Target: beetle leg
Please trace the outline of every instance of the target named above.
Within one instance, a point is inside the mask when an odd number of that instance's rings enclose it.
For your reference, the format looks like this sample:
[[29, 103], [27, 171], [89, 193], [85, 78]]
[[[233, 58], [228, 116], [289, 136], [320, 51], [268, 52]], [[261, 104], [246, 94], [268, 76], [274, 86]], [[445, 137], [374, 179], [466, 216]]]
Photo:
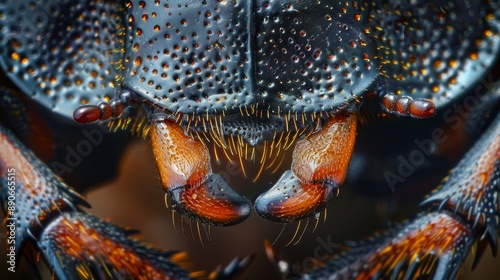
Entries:
[[446, 180], [432, 195], [421, 203], [426, 205], [431, 204], [438, 205], [439, 210], [449, 209], [452, 210], [468, 223], [472, 229], [479, 229], [482, 235], [481, 239], [487, 236], [491, 245], [492, 251], [496, 254], [498, 247], [498, 242], [500, 227], [500, 201], [499, 199], [500, 189], [500, 114], [499, 113], [489, 129], [483, 134], [481, 138], [454, 169]]
[[356, 119], [354, 114], [345, 112], [332, 116], [326, 123], [321, 130], [297, 142], [293, 154], [291, 170], [286, 171], [275, 185], [268, 191], [257, 198], [255, 205], [257, 213], [266, 219], [277, 222], [288, 222], [304, 218], [311, 214], [315, 213], [325, 207], [334, 194], [334, 190], [338, 188], [344, 181], [354, 145], [356, 132]]
[[247, 218], [251, 210], [251, 205], [247, 199], [234, 191], [225, 181], [222, 176], [212, 173], [208, 149], [201, 141], [193, 139], [185, 135], [184, 131], [174, 120], [154, 118], [151, 122], [151, 136], [154, 153], [158, 167], [162, 184], [172, 199], [172, 205], [176, 211], [197, 221], [214, 225], [221, 226], [239, 223]]
[[16, 265], [20, 258], [24, 244], [29, 240], [33, 241], [58, 279], [129, 278], [142, 279], [166, 276], [178, 278], [187, 278], [190, 274], [177, 263], [184, 262], [185, 253], [169, 252], [151, 248], [130, 237], [131, 231], [116, 226], [83, 212], [78, 206], [91, 206], [79, 195], [73, 191], [30, 151], [15, 138], [12, 133], [0, 125], [0, 195], [8, 226], [8, 236], [15, 239], [9, 242], [15, 255]]
[[124, 104], [121, 100], [117, 99], [113, 99], [110, 103], [102, 102], [97, 105], [85, 105], [78, 108], [74, 111], [73, 117], [76, 122], [81, 123], [89, 123], [94, 122], [98, 120], [104, 121], [112, 118], [116, 118], [120, 117], [123, 112], [124, 108]]

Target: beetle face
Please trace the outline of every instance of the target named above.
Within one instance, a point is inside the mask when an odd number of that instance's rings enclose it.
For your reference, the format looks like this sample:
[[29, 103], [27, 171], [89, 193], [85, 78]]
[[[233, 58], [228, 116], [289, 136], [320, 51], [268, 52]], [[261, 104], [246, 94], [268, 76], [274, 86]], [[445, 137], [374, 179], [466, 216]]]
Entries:
[[[171, 196], [173, 209], [199, 222], [220, 225], [235, 224], [245, 219], [252, 210], [251, 202], [231, 189], [222, 176], [212, 173], [208, 143], [231, 157], [250, 159], [260, 165], [259, 174], [279, 162], [284, 150], [293, 147], [292, 163], [272, 188], [260, 196], [254, 204], [255, 211], [267, 220], [286, 223], [317, 214], [329, 201], [343, 182], [353, 148], [356, 131], [356, 106], [366, 95], [379, 97], [388, 113], [418, 117], [431, 117], [436, 109], [446, 105], [468, 91], [489, 85], [482, 80], [500, 52], [500, 0], [333, 1], [291, 0], [226, 0], [182, 1], [168, 0], [120, 1], [2, 0], [0, 4], [0, 66], [17, 86], [24, 102], [28, 97], [68, 121], [73, 113], [77, 122], [89, 122], [117, 117], [123, 110], [124, 103], [142, 103], [148, 116], [151, 140], [163, 186]], [[497, 247], [499, 220], [499, 116], [492, 127], [451, 174], [441, 189], [424, 201], [439, 205], [407, 225], [377, 238], [304, 277], [313, 279], [340, 276], [336, 271], [349, 278], [387, 275], [423, 278], [428, 273], [436, 273], [435, 278], [455, 278], [461, 264], [475, 239], [479, 243], [477, 256], [481, 256], [488, 238], [494, 252]], [[15, 230], [9, 229], [10, 236], [16, 232], [16, 247], [28, 238], [33, 240], [61, 279], [91, 276], [116, 278], [142, 276], [152, 278], [164, 275], [180, 278], [189, 277], [185, 271], [169, 261], [179, 255], [145, 248], [128, 238], [128, 231], [110, 226], [83, 213], [75, 205], [84, 203], [9, 133], [0, 126], [0, 176], [12, 178], [10, 166], [19, 173], [16, 193], [19, 209]], [[0, 107], [16, 117], [13, 127], [31, 117], [29, 110], [11, 99], [13, 93], [0, 87]], [[11, 187], [4, 184], [0, 194], [9, 200], [9, 215], [16, 214], [10, 209]], [[488, 88], [491, 99], [485, 98], [482, 103], [493, 103], [499, 92]], [[258, 144], [264, 148], [258, 159], [253, 150]], [[391, 126], [391, 133], [405, 133]], [[246, 264], [232, 262], [230, 268]], [[290, 267], [279, 261], [280, 269]], [[59, 127], [61, 134], [71, 133]]]
[[[356, 128], [353, 105], [369, 93], [382, 97], [385, 108], [392, 113], [422, 117], [433, 116], [435, 107], [429, 101], [413, 100], [409, 96], [431, 99], [438, 107], [470, 88], [493, 63], [499, 43], [494, 5], [468, 1], [457, 3], [420, 1], [395, 5], [391, 2], [285, 1], [157, 1], [128, 1], [124, 5], [92, 2], [74, 6], [69, 4], [39, 3], [30, 6], [23, 2], [1, 6], [2, 16], [2, 65], [16, 83], [39, 102], [66, 116], [80, 104], [110, 99], [110, 94], [130, 93], [134, 100], [144, 103], [153, 133], [153, 144], [164, 187], [172, 196], [179, 211], [201, 221], [220, 225], [238, 222], [248, 215], [250, 206], [248, 201], [229, 189], [211, 169], [206, 143], [208, 137], [218, 146], [241, 158], [247, 156], [247, 146], [267, 145], [271, 151], [284, 150], [297, 140], [291, 168], [270, 191], [256, 201], [256, 210], [265, 218], [282, 223], [303, 218], [320, 210], [344, 180], [354, 142]], [[20, 36], [15, 15], [28, 18], [39, 10], [54, 14], [48, 23], [32, 25], [30, 31]], [[112, 104], [90, 108], [92, 116], [79, 119], [91, 121], [117, 115]], [[215, 203], [218, 214], [204, 212], [199, 206]], [[464, 18], [464, 25], [453, 24], [457, 18]], [[455, 49], [444, 49], [450, 45], [460, 45]], [[197, 148], [184, 149], [187, 143]]]

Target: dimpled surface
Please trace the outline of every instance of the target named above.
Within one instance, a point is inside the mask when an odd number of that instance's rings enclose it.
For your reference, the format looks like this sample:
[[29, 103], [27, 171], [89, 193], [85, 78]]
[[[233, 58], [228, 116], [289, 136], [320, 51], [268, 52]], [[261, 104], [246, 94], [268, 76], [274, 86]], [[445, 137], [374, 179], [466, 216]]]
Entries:
[[377, 43], [379, 51], [378, 55], [382, 65], [381, 71], [385, 77], [383, 81], [383, 87], [389, 92], [411, 96], [415, 98], [427, 98], [432, 100], [437, 107], [445, 104], [462, 93], [474, 87], [480, 78], [487, 72], [494, 62], [499, 50], [499, 34], [500, 12], [498, 1], [487, 1], [467, 0], [465, 1], [412, 1], [411, 4], [404, 1], [392, 1], [388, 4], [382, 4], [365, 3], [362, 8], [369, 14], [370, 20], [366, 30]]
[[368, 91], [378, 90], [434, 100], [438, 108], [472, 87], [491, 66], [497, 56], [499, 45], [499, 15], [497, 2], [479, 1], [416, 1], [409, 3], [394, 1], [223, 1], [151, 1], [129, 1], [129, 20], [125, 84], [159, 106], [173, 112], [210, 114], [222, 111], [237, 111], [242, 108], [257, 104], [273, 113], [288, 112], [308, 113], [334, 110], [345, 103], [353, 103]]
[[58, 113], [70, 118], [75, 109], [86, 103], [95, 104], [114, 96], [115, 79], [118, 74], [116, 62], [120, 61], [119, 27], [121, 18], [118, 5], [113, 1], [81, 1], [77, 3], [65, 0], [23, 1], [1, 0], [0, 5], [0, 64], [4, 70], [24, 93], [30, 95], [38, 102]]
[[373, 83], [373, 79], [378, 75], [378, 66], [376, 61], [372, 59], [375, 52], [374, 45], [369, 43], [362, 29], [363, 24], [357, 6], [345, 1], [262, 1], [257, 1], [255, 50], [256, 62], [256, 79], [259, 90], [267, 96], [273, 110], [279, 107], [287, 111], [310, 112], [329, 111], [344, 103], [348, 103], [363, 93]]
[[127, 72], [124, 77], [124, 85], [170, 111], [188, 113], [214, 113], [218, 111], [236, 109], [244, 105], [255, 103], [257, 98], [252, 83], [252, 65], [249, 45], [250, 41], [248, 21], [251, 17], [250, 2], [244, 1], [187, 1], [167, 1], [129, 1], [127, 5], [128, 9], [127, 46], [125, 55]]
[[365, 37], [359, 28], [348, 26], [360, 20], [351, 6], [333, 1], [319, 2], [313, 1], [132, 1], [128, 2], [129, 11], [126, 61], [125, 85], [169, 111], [187, 113], [216, 113], [222, 111], [237, 111], [242, 107], [258, 104], [274, 113], [281, 111], [315, 112], [334, 109], [364, 92], [377, 74], [377, 67], [365, 52], [373, 53], [374, 49], [366, 46]]
[[69, 117], [78, 106], [86, 103], [95, 104], [125, 90], [130, 90], [167, 111], [175, 113], [205, 114], [231, 113], [257, 106], [274, 114], [334, 111], [345, 104], [355, 103], [371, 90], [432, 99], [438, 108], [476, 86], [491, 67], [499, 53], [500, 10], [498, 1], [428, 1], [394, 1], [230, 0], [172, 0], [89, 1], [26, 1], [0, 0], [0, 66], [24, 92], [54, 111]]

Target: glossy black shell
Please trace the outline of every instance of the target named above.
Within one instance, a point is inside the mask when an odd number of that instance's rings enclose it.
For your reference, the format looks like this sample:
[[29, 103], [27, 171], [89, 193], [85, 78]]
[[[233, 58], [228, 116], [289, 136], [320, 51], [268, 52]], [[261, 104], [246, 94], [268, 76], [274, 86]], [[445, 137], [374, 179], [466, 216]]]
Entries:
[[[240, 107], [256, 104], [273, 112], [282, 111], [315, 112], [333, 109], [364, 92], [378, 75], [377, 61], [363, 58], [365, 53], [374, 55], [374, 44], [362, 45], [369, 40], [356, 22], [356, 10], [348, 6], [346, 13], [339, 13], [338, 5], [321, 5], [314, 1], [213, 1], [163, 1], [158, 5], [148, 2], [142, 5], [138, 1], [130, 5], [127, 31], [129, 41], [125, 56], [127, 60], [124, 86], [130, 88], [172, 112], [211, 114], [223, 111], [239, 111]], [[337, 22], [342, 22], [342, 27], [338, 27]]]
[[256, 1], [230, 0], [180, 1], [155, 0], [143, 1], [95, 1], [77, 2], [56, 0], [36, 1], [0, 1], [0, 65], [21, 90], [55, 112], [69, 118], [79, 105], [106, 101], [125, 90], [131, 91], [171, 113], [208, 114], [237, 111], [257, 105], [273, 114], [333, 111], [342, 105], [357, 102], [368, 92], [389, 92], [434, 100], [438, 108], [475, 86], [492, 65], [499, 52], [499, 1], [414, 1], [410, 2], [388, 1], [330, 1], [292, 0]]

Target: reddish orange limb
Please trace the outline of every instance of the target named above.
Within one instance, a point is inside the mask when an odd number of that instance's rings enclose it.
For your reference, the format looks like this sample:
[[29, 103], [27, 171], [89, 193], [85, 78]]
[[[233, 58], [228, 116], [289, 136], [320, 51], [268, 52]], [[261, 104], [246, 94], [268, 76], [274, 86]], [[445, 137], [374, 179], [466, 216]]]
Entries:
[[175, 121], [166, 119], [151, 120], [151, 137], [155, 156], [163, 186], [172, 198], [172, 204], [175, 210], [197, 221], [219, 226], [234, 224], [238, 223], [247, 218], [251, 210], [251, 205], [248, 200], [231, 189], [220, 175], [212, 173], [208, 149], [202, 142], [185, 135], [184, 131]]
[[[6, 202], [2, 205], [9, 223], [15, 223], [15, 227], [9, 226], [9, 232], [15, 230], [15, 251], [16, 261], [20, 260], [20, 253], [26, 252], [24, 245], [28, 239], [38, 248], [53, 271], [55, 278], [62, 279], [192, 279], [206, 274], [186, 270], [185, 253], [160, 250], [144, 244], [129, 236], [136, 231], [124, 229], [82, 212], [78, 206], [91, 206], [82, 198], [51, 172], [49, 168], [38, 159], [17, 140], [12, 133], [0, 125], [0, 176], [8, 182], [15, 182], [15, 187], [7, 183], [0, 187], [3, 193], [13, 197], [17, 203], [14, 213]], [[213, 273], [214, 279], [228, 279], [233, 275], [237, 275], [249, 265], [251, 258], [236, 258], [226, 267], [221, 267]]]
[[356, 119], [354, 114], [346, 113], [342, 113], [329, 119], [320, 132], [311, 135], [305, 139], [298, 142], [294, 151], [292, 165], [292, 170], [302, 182], [315, 182], [327, 180], [332, 181], [340, 185], [344, 181], [354, 146], [356, 134]]
[[[492, 252], [496, 253], [498, 249], [499, 232], [500, 224], [499, 182], [500, 174], [500, 116], [497, 116], [489, 128], [469, 151], [456, 167], [452, 170], [450, 174], [439, 188], [426, 199], [422, 204], [431, 204], [438, 205], [440, 209], [451, 209], [473, 228], [478, 231], [484, 233], [480, 242], [487, 241], [491, 244]], [[478, 250], [479, 257], [487, 247], [480, 243]]]
[[62, 215], [53, 221], [42, 233], [41, 239], [44, 244], [42, 252], [51, 265], [56, 275], [71, 279], [92, 279], [96, 278], [109, 279], [176, 279], [194, 277], [199, 276], [199, 272], [191, 273], [187, 272], [187, 255], [183, 252], [170, 252], [157, 249], [145, 245], [130, 237], [127, 231], [90, 215], [83, 213], [72, 212]]
[[344, 181], [354, 145], [356, 132], [356, 119], [354, 114], [344, 112], [331, 117], [324, 125], [321, 130], [298, 142], [294, 150], [291, 170], [285, 172], [278, 182], [267, 192], [258, 197], [255, 204], [257, 213], [266, 219], [278, 222], [288, 222], [304, 218], [319, 211], [324, 208], [333, 196], [334, 192]]
[[21, 252], [26, 240], [31, 236], [44, 228], [49, 221], [56, 215], [63, 211], [72, 211], [77, 205], [90, 206], [81, 196], [74, 192], [56, 177], [55, 177], [50, 169], [37, 158], [9, 131], [0, 125], [0, 178], [4, 178], [6, 183], [0, 188], [4, 193], [16, 198], [14, 199], [19, 202], [14, 209], [8, 206], [7, 202], [3, 203], [6, 218], [10, 218], [15, 224], [15, 229], [9, 227], [9, 230], [15, 230], [15, 252], [17, 257]]
[[154, 152], [159, 169], [161, 179], [165, 187], [172, 190], [178, 187], [188, 186], [197, 186], [207, 179], [211, 172], [208, 150], [201, 141], [195, 140], [185, 135], [183, 129], [173, 121], [166, 120], [160, 121], [153, 121], [151, 127], [151, 138]]

